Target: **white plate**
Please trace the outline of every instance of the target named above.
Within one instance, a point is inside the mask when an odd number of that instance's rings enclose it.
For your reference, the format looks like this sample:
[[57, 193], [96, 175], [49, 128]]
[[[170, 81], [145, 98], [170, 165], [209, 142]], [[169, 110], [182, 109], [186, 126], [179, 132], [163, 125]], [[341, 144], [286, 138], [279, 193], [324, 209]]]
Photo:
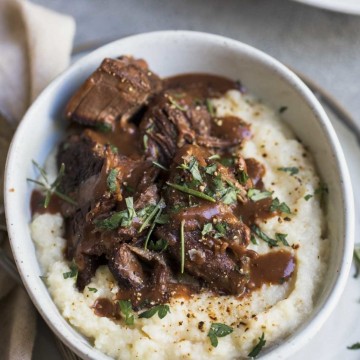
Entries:
[[333, 11], [351, 14], [360, 15], [360, 0], [294, 0], [296, 1], [313, 6]]

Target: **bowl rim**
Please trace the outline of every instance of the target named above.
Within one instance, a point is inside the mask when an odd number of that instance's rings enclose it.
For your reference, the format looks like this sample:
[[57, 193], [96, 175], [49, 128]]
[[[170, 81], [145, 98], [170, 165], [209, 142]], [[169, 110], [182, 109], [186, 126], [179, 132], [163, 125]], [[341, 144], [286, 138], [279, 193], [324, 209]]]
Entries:
[[277, 60], [256, 48], [233, 39], [218, 35], [201, 32], [182, 30], [167, 30], [143, 33], [122, 38], [111, 42], [91, 52], [77, 61], [51, 82], [38, 97], [25, 114], [17, 129], [10, 146], [5, 167], [4, 193], [6, 217], [10, 242], [16, 263], [23, 282], [32, 301], [50, 328], [67, 346], [80, 356], [90, 359], [111, 359], [106, 355], [94, 348], [72, 339], [71, 326], [60, 314], [45, 311], [47, 300], [41, 298], [42, 289], [31, 288], [31, 279], [27, 278], [23, 259], [14, 245], [20, 241], [17, 232], [17, 228], [11, 220], [16, 218], [17, 206], [11, 201], [8, 186], [17, 182], [13, 179], [13, 172], [15, 156], [14, 149], [27, 122], [31, 121], [33, 112], [42, 105], [42, 99], [64, 82], [70, 81], [71, 75], [80, 72], [83, 64], [85, 64], [93, 57], [125, 42], [132, 41], [143, 38], [163, 37], [196, 40], [210, 43], [217, 46], [226, 44], [230, 48], [234, 48], [252, 57], [269, 69], [276, 69], [282, 77], [310, 106], [317, 120], [321, 125], [334, 154], [341, 181], [341, 193], [344, 210], [344, 239], [342, 245], [341, 264], [336, 278], [327, 298], [323, 300], [323, 306], [315, 312], [311, 318], [297, 328], [295, 332], [280, 343], [271, 347], [269, 352], [264, 352], [263, 359], [285, 359], [309, 342], [324, 323], [336, 306], [344, 289], [350, 271], [354, 240], [354, 208], [352, 188], [349, 173], [340, 143], [324, 109], [315, 96], [299, 77]]

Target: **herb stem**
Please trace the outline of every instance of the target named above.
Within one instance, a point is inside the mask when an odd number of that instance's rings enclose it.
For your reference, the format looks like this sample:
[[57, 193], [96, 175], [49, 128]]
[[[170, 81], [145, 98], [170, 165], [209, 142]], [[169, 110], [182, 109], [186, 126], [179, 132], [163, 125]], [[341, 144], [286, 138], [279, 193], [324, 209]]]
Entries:
[[164, 202], [163, 199], [160, 199], [160, 200], [156, 205], [155, 207], [150, 214], [144, 221], [142, 225], [139, 230], [139, 232], [142, 232], [150, 223], [150, 222], [155, 216], [159, 209], [163, 207], [164, 206]]
[[148, 244], [148, 242], [152, 233], [154, 229], [156, 224], [156, 220], [158, 219], [161, 214], [163, 209], [161, 208], [160, 208], [156, 215], [154, 220], [146, 237], [145, 243], [144, 245], [144, 249], [147, 250]]
[[203, 193], [199, 191], [194, 190], [185, 186], [180, 185], [168, 182], [166, 182], [166, 184], [175, 189], [183, 192], [197, 197], [214, 203], [216, 202], [216, 200], [210, 196]]
[[161, 164], [155, 161], [152, 161], [153, 165], [154, 165], [161, 169], [165, 171], [169, 171], [170, 170]]
[[180, 231], [181, 247], [181, 271], [182, 275], [184, 273], [185, 257], [185, 245], [184, 230], [185, 220], [182, 220], [181, 223]]

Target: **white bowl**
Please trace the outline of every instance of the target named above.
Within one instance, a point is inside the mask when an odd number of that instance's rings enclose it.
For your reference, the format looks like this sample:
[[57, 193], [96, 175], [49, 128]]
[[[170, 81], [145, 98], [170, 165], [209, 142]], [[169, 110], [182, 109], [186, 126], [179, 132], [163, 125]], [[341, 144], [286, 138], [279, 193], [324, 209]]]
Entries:
[[19, 126], [12, 142], [7, 161], [5, 185], [6, 215], [11, 244], [18, 268], [31, 299], [52, 330], [76, 353], [86, 359], [110, 359], [105, 355], [93, 348], [88, 341], [71, 327], [60, 314], [39, 276], [41, 272], [28, 226], [31, 216], [29, 207], [31, 188], [25, 179], [35, 177], [30, 160], [35, 159], [42, 163], [64, 133], [62, 118], [65, 104], [78, 86], [98, 67], [103, 58], [129, 54], [146, 59], [151, 69], [163, 77], [179, 73], [206, 72], [241, 80], [249, 90], [277, 109], [285, 105], [289, 108], [284, 115], [284, 119], [314, 156], [320, 175], [326, 182], [330, 190], [329, 194], [328, 233], [331, 240], [329, 267], [313, 312], [309, 319], [279, 345], [269, 349], [262, 354], [264, 359], [285, 359], [309, 341], [320, 328], [336, 305], [343, 290], [351, 266], [354, 232], [354, 218], [353, 199], [349, 175], [342, 150], [336, 135], [324, 110], [311, 92], [294, 73], [269, 56], [249, 46], [227, 38], [208, 34], [184, 31], [164, 31], [137, 35], [119, 40], [102, 47], [81, 59], [50, 84], [30, 108]]

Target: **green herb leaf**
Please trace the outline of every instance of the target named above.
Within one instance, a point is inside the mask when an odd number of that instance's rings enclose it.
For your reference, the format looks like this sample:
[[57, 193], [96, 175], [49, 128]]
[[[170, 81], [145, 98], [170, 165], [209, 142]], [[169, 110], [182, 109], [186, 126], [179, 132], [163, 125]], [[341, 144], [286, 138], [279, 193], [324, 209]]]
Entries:
[[220, 159], [220, 155], [218, 154], [213, 154], [215, 155], [211, 155], [208, 159], [209, 160], [216, 160]]
[[160, 240], [156, 240], [156, 242], [150, 241], [148, 248], [151, 250], [159, 252], [162, 252], [166, 250], [168, 246], [168, 241], [167, 241], [163, 239], [158, 239]]
[[180, 185], [171, 183], [170, 182], [166, 182], [166, 184], [175, 189], [191, 195], [201, 198], [205, 200], [210, 201], [215, 203], [216, 201], [215, 199], [210, 196], [203, 193], [199, 191], [194, 190], [185, 186]]
[[106, 133], [110, 132], [113, 129], [111, 124], [105, 123], [101, 122], [103, 123], [98, 123], [95, 125], [95, 129], [101, 132]]
[[285, 112], [288, 108], [287, 106], [282, 106], [279, 108], [279, 112], [280, 114]]
[[210, 232], [213, 231], [213, 227], [212, 223], [206, 223], [203, 228], [201, 234], [204, 236]]
[[148, 135], [145, 134], [143, 137], [143, 141], [144, 149], [147, 150], [148, 148]]
[[203, 181], [199, 170], [199, 166], [198, 162], [195, 157], [192, 157], [189, 163], [189, 170], [195, 180], [202, 182]]
[[128, 325], [134, 325], [134, 317], [132, 307], [130, 300], [119, 300], [119, 305], [121, 313], [125, 316], [125, 324]]
[[206, 99], [205, 103], [208, 111], [211, 117], [214, 117], [215, 115], [215, 109], [212, 103], [209, 99]]
[[159, 214], [159, 215], [156, 219], [156, 223], [162, 225], [163, 225], [168, 223], [170, 219], [168, 214]]
[[217, 238], [225, 236], [227, 232], [228, 228], [228, 224], [225, 222], [218, 222], [220, 223], [215, 224], [215, 229], [217, 230], [217, 234], [215, 234], [216, 239]]
[[186, 111], [187, 109], [186, 107], [181, 105], [175, 100], [170, 96], [168, 98], [171, 104], [176, 108], [181, 111]]
[[252, 233], [250, 239], [250, 240], [254, 245], [258, 245], [258, 242], [257, 242], [255, 237]]
[[158, 219], [160, 216], [163, 209], [162, 207], [159, 207], [159, 210], [155, 217], [153, 222], [146, 237], [144, 245], [145, 251], [147, 248], [148, 242], [152, 233], [154, 229]]
[[226, 167], [230, 167], [234, 165], [234, 159], [230, 157], [231, 158], [227, 157], [223, 157], [225, 158], [221, 158], [219, 161], [222, 165]]
[[158, 212], [161, 209], [165, 207], [165, 203], [163, 199], [160, 199], [160, 200], [153, 209], [150, 213], [145, 219], [142, 225], [139, 230], [139, 232], [141, 232], [148, 226], [149, 226], [152, 220]]
[[114, 145], [113, 144], [109, 144], [110, 148], [110, 150], [111, 150], [113, 154], [118, 154], [118, 148]]
[[209, 336], [211, 344], [213, 347], [217, 347], [218, 343], [218, 338], [220, 337], [224, 337], [232, 333], [233, 332], [233, 328], [227, 325], [220, 323], [212, 323], [210, 329], [208, 333], [208, 338]]
[[239, 182], [243, 185], [246, 184], [247, 180], [249, 179], [249, 175], [243, 170], [242, 170], [239, 175], [238, 177], [239, 179], [238, 178]]
[[117, 189], [117, 178], [119, 171], [116, 169], [111, 169], [107, 177], [107, 186], [109, 190], [111, 193], [115, 193]]
[[258, 226], [254, 224], [251, 227], [252, 232], [259, 238], [267, 243], [268, 243], [269, 246], [273, 247], [277, 247], [278, 245], [276, 240], [272, 239], [263, 232], [262, 232]]
[[210, 175], [212, 175], [216, 172], [217, 168], [217, 165], [215, 164], [210, 164], [212, 165], [207, 165], [209, 166], [205, 167], [205, 172]]
[[291, 214], [291, 211], [287, 204], [284, 202], [280, 203], [279, 199], [278, 198], [274, 198], [276, 199], [273, 199], [272, 203], [269, 209], [271, 211], [269, 212], [274, 212], [279, 211], [283, 213]]
[[184, 232], [185, 220], [182, 220], [181, 222], [180, 231], [181, 249], [181, 273], [184, 273], [185, 259], [185, 239]]
[[278, 170], [280, 171], [287, 172], [292, 176], [298, 173], [299, 171], [300, 170], [296, 167], [279, 167]]
[[75, 263], [73, 262], [70, 266], [70, 271], [68, 272], [63, 273], [63, 278], [66, 279], [75, 277], [76, 278], [78, 274], [78, 269]]
[[161, 164], [155, 161], [152, 161], [153, 165], [154, 165], [161, 169], [165, 171], [169, 171], [170, 170]]
[[347, 349], [352, 350], [356, 350], [360, 349], [360, 342], [356, 342], [358, 343], [354, 343], [353, 345], [347, 347]]
[[275, 236], [276, 241], [279, 242], [283, 243], [283, 245], [288, 246], [290, 246], [286, 239], [286, 238], [288, 235], [289, 234], [276, 233]]
[[308, 194], [304, 196], [304, 199], [307, 201], [314, 196], [310, 194]]
[[247, 194], [250, 199], [255, 202], [268, 198], [272, 196], [272, 192], [266, 191], [262, 191], [255, 188], [252, 188], [248, 190]]
[[266, 342], [264, 333], [263, 332], [260, 338], [259, 336], [259, 341], [256, 345], [248, 355], [248, 357], [252, 358], [256, 358], [259, 354], [264, 346], [265, 346]]
[[139, 318], [144, 318], [148, 319], [152, 317], [157, 313], [159, 318], [162, 319], [169, 313], [170, 313], [170, 309], [169, 305], [157, 305], [148, 310], [143, 312], [140, 315], [139, 313]]
[[103, 220], [95, 220], [95, 226], [102, 229], [107, 230], [114, 230], [120, 227], [129, 227], [132, 223], [133, 219], [137, 216], [133, 205], [133, 198], [128, 196], [125, 200], [127, 206], [127, 210], [120, 211], [113, 214], [108, 218]]
[[98, 291], [96, 288], [88, 287], [88, 290], [95, 293]]

